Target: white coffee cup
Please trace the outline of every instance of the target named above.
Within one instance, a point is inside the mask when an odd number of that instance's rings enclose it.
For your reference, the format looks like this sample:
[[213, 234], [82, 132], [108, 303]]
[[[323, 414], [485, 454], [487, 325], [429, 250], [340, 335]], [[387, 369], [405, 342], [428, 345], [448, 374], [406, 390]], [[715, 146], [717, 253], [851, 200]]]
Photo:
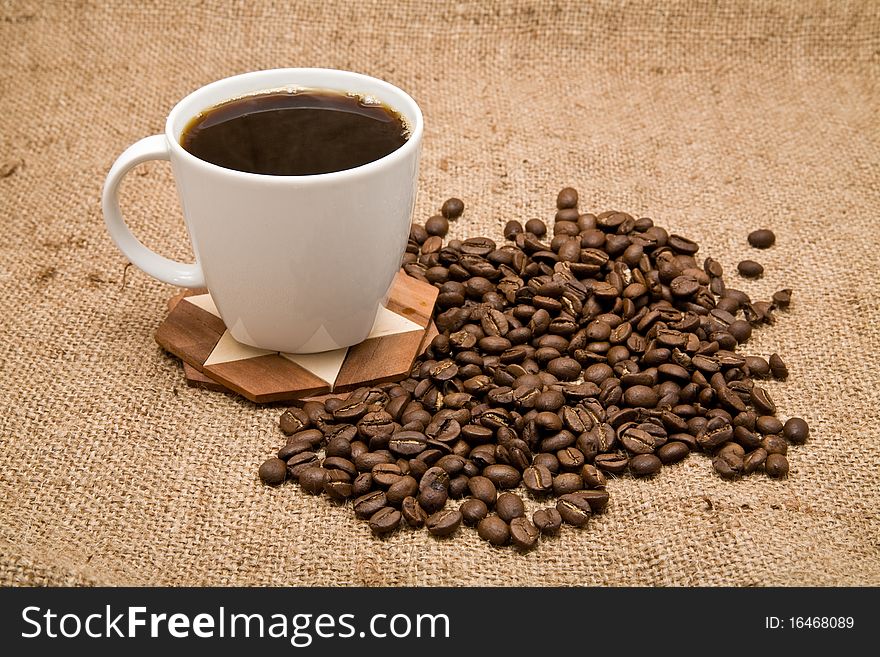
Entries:
[[[260, 348], [295, 353], [312, 353], [354, 345], [368, 337], [380, 304], [384, 302], [406, 246], [416, 193], [423, 120], [419, 107], [409, 95], [389, 83], [368, 76], [338, 70], [290, 68], [252, 72], [220, 80], [198, 89], [177, 103], [168, 116], [164, 134], [148, 137], [133, 144], [118, 157], [107, 177], [103, 193], [103, 209], [107, 228], [115, 243], [134, 265], [162, 282], [185, 287], [207, 287], [226, 326], [237, 341]], [[402, 114], [411, 134], [404, 145], [378, 160], [347, 170], [315, 175], [293, 176], [262, 175], [226, 169], [195, 157], [180, 145], [181, 133], [194, 116], [222, 102], [253, 93], [290, 88], [330, 89], [372, 96]], [[129, 230], [119, 209], [118, 188], [125, 174], [137, 164], [150, 160], [170, 160], [196, 261], [189, 265], [162, 257], [144, 246]]]

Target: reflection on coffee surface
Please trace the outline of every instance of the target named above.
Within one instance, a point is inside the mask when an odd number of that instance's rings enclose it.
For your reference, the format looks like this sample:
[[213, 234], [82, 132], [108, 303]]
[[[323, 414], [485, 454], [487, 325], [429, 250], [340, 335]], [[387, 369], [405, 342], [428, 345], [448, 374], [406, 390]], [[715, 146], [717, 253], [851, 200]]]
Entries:
[[230, 100], [207, 110], [194, 117], [184, 129], [180, 141], [184, 149], [201, 159], [225, 168], [260, 174], [295, 176], [321, 174], [354, 168], [377, 160], [400, 148], [409, 137], [406, 123], [397, 111], [379, 102], [371, 102], [363, 96], [322, 89], [310, 89], [295, 92], [275, 91]]

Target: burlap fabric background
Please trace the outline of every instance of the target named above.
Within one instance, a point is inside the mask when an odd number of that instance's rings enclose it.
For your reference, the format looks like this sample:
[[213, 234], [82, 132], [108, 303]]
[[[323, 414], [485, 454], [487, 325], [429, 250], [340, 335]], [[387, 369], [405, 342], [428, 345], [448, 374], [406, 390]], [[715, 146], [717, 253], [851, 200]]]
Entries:
[[[694, 585], [880, 584], [878, 389], [880, 385], [880, 224], [880, 9], [875, 2], [706, 3], [429, 3], [398, 0], [388, 2], [0, 3], [0, 222], [0, 581], [7, 584]], [[585, 531], [567, 529], [529, 555], [489, 547], [471, 529], [444, 543], [408, 530], [380, 542], [345, 509], [303, 494], [292, 484], [273, 491], [257, 483], [256, 466], [284, 442], [275, 426], [280, 410], [184, 386], [178, 362], [162, 353], [151, 337], [174, 290], [130, 268], [105, 234], [99, 200], [103, 179], [114, 158], [133, 140], [162, 131], [167, 110], [191, 89], [233, 73], [282, 66], [325, 66], [356, 70], [388, 79], [411, 92], [425, 111], [426, 129], [417, 217], [423, 220], [451, 193], [465, 199], [468, 208], [452, 235], [497, 234], [510, 218], [552, 217], [556, 191], [568, 183], [580, 189], [583, 209], [626, 209], [693, 237], [726, 266], [732, 281], [761, 299], [783, 286], [796, 290], [792, 310], [755, 337], [750, 352], [783, 354], [793, 374], [788, 383], [768, 385], [782, 415], [807, 417], [814, 436], [806, 446], [790, 449], [791, 475], [785, 482], [757, 476], [735, 483], [720, 480], [702, 455], [665, 469], [654, 481], [614, 480], [610, 508]], [[191, 258], [167, 164], [144, 165], [126, 181], [123, 205], [141, 239], [164, 255]], [[765, 226], [778, 232], [778, 247], [757, 254], [744, 243], [748, 230]], [[755, 254], [768, 268], [763, 281], [737, 281], [735, 263]]]

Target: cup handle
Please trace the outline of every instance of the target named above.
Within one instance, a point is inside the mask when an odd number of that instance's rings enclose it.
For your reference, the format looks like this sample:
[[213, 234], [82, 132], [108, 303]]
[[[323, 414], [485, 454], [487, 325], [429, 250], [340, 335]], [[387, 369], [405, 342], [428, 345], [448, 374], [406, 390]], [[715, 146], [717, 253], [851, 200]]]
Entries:
[[125, 175], [136, 165], [149, 160], [170, 160], [170, 152], [165, 135], [154, 135], [140, 140], [129, 147], [118, 157], [108, 173], [103, 190], [102, 203], [106, 227], [116, 245], [133, 264], [146, 273], [163, 282], [182, 287], [191, 288], [205, 287], [204, 273], [199, 263], [187, 264], [178, 262], [159, 255], [142, 244], [132, 233], [124, 221], [119, 204], [118, 188]]

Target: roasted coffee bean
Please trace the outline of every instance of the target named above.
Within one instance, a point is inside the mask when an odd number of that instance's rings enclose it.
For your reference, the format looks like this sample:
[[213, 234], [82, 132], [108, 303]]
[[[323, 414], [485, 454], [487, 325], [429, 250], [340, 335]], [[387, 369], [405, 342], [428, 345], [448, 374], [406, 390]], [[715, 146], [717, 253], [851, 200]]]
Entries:
[[594, 464], [600, 469], [613, 474], [619, 474], [623, 472], [627, 469], [629, 460], [626, 456], [612, 453], [600, 454], [595, 457]]
[[606, 508], [610, 498], [609, 493], [603, 489], [594, 489], [590, 490], [581, 490], [570, 494], [586, 501], [589, 505], [593, 513], [601, 513]]
[[510, 529], [507, 523], [497, 516], [492, 515], [482, 519], [478, 522], [477, 531], [479, 536], [493, 545], [499, 546], [506, 545], [510, 539]]
[[557, 509], [551, 507], [544, 509], [539, 509], [533, 515], [532, 519], [535, 526], [542, 534], [549, 535], [553, 535], [557, 533], [561, 527], [562, 521], [562, 517]]
[[737, 469], [726, 459], [723, 456], [719, 455], [713, 458], [712, 463], [714, 469], [722, 478], [729, 479], [734, 479], [739, 477], [742, 473], [742, 468]]
[[387, 499], [385, 493], [381, 491], [372, 491], [355, 499], [352, 506], [357, 517], [363, 519], [368, 519], [375, 513], [387, 505]]
[[801, 444], [805, 443], [809, 436], [809, 427], [806, 421], [798, 417], [793, 417], [786, 421], [783, 428], [783, 434], [786, 439], [795, 444]]
[[525, 230], [530, 233], [539, 238], [544, 236], [547, 232], [545, 223], [538, 219], [531, 219], [526, 222], [525, 226]]
[[553, 483], [552, 472], [544, 465], [537, 464], [527, 468], [523, 471], [522, 480], [526, 489], [535, 494], [543, 494], [548, 492], [552, 489]]
[[783, 478], [787, 476], [789, 472], [789, 464], [785, 456], [781, 454], [769, 454], [764, 464], [765, 471], [770, 477], [777, 478]]
[[738, 263], [737, 268], [740, 275], [746, 278], [760, 278], [764, 272], [764, 267], [758, 262], [751, 260], [744, 260]]
[[515, 468], [509, 465], [501, 464], [494, 464], [486, 467], [483, 471], [483, 476], [489, 479], [497, 488], [504, 489], [509, 489], [514, 488], [520, 483], [521, 477], [520, 472]]
[[784, 427], [783, 423], [777, 418], [771, 415], [762, 415], [757, 418], [755, 425], [756, 429], [761, 433], [766, 435], [771, 434], [778, 434], [782, 432]]
[[325, 458], [321, 466], [328, 470], [339, 470], [344, 472], [352, 479], [357, 476], [358, 472], [354, 464], [350, 460], [340, 457], [333, 456]]
[[579, 473], [563, 473], [553, 477], [552, 484], [554, 494], [558, 496], [583, 489], [583, 481]]
[[299, 481], [299, 476], [306, 468], [318, 465], [318, 458], [316, 452], [306, 451], [297, 454], [286, 460], [287, 466], [287, 477], [292, 480]]
[[449, 476], [442, 468], [436, 467], [430, 467], [421, 478], [419, 485], [419, 493], [417, 499], [422, 508], [429, 513], [433, 513], [443, 507], [448, 498]]
[[651, 476], [657, 474], [660, 470], [662, 466], [662, 462], [659, 457], [653, 454], [638, 454], [630, 459], [629, 464], [630, 470], [634, 476], [639, 477]]
[[325, 480], [323, 490], [332, 500], [342, 503], [352, 496], [353, 487], [349, 475], [339, 470], [329, 470]]
[[528, 550], [534, 548], [538, 543], [541, 533], [535, 525], [524, 516], [519, 516], [511, 520], [509, 529], [510, 533], [510, 538], [513, 545], [522, 550]]
[[402, 517], [407, 524], [415, 529], [424, 526], [428, 516], [419, 504], [415, 497], [406, 497], [401, 504], [401, 513]]
[[413, 477], [408, 475], [398, 476], [397, 480], [390, 484], [386, 492], [387, 501], [389, 505], [397, 507], [401, 504], [406, 497], [415, 496], [418, 492], [418, 481]]
[[508, 492], [502, 492], [498, 497], [496, 501], [495, 510], [498, 516], [503, 520], [508, 523], [514, 518], [524, 515], [525, 511], [524, 503], [520, 497], [514, 493]]
[[365, 472], [358, 475], [352, 482], [352, 495], [355, 497], [359, 497], [369, 492], [372, 488], [372, 476], [369, 472]]
[[607, 482], [605, 475], [594, 464], [585, 464], [581, 469], [580, 473], [584, 485], [589, 488], [604, 488]]
[[425, 230], [428, 235], [434, 236], [445, 237], [449, 229], [449, 223], [448, 218], [442, 215], [435, 215], [426, 220], [425, 225]]
[[388, 443], [388, 449], [394, 454], [399, 456], [410, 457], [416, 456], [427, 449], [428, 439], [426, 435], [420, 432], [407, 430], [394, 433], [391, 437]]
[[788, 376], [789, 373], [786, 365], [782, 359], [775, 353], [769, 357], [769, 366], [774, 378], [781, 380], [785, 380]]
[[563, 521], [575, 527], [584, 527], [588, 522], [591, 515], [591, 508], [587, 500], [574, 494], [565, 494], [560, 497], [556, 505], [556, 509], [559, 513]]
[[767, 450], [759, 447], [746, 455], [743, 460], [743, 472], [746, 474], [750, 474], [763, 466], [768, 456]]
[[785, 439], [780, 435], [766, 435], [761, 441], [760, 445], [770, 454], [776, 454], [787, 455], [788, 445]]
[[468, 489], [473, 497], [480, 500], [490, 507], [494, 506], [497, 496], [497, 489], [495, 483], [485, 476], [476, 476], [470, 478], [468, 482]]
[[299, 474], [298, 481], [303, 490], [312, 494], [318, 494], [322, 492], [327, 476], [328, 471], [320, 467], [315, 466], [311, 466], [306, 468]]
[[401, 513], [396, 509], [389, 507], [384, 507], [374, 513], [369, 519], [369, 526], [372, 532], [377, 536], [387, 536], [399, 527], [401, 519]]
[[[389, 487], [398, 481], [402, 476], [401, 468], [395, 463], [385, 463], [374, 466], [371, 471], [372, 480], [375, 485], [385, 488]], [[327, 467], [325, 459], [324, 467]]]
[[484, 501], [474, 498], [469, 498], [463, 502], [459, 508], [464, 524], [471, 526], [476, 525], [479, 521], [486, 517], [488, 513], [488, 508]]
[[462, 514], [457, 510], [444, 509], [436, 512], [429, 516], [425, 523], [426, 528], [433, 536], [440, 537], [446, 537], [452, 535], [458, 529], [462, 522], [463, 518]]
[[776, 307], [784, 309], [789, 307], [791, 301], [792, 293], [792, 289], [783, 289], [774, 293], [772, 296], [773, 303]]
[[669, 441], [657, 450], [656, 454], [662, 463], [667, 465], [679, 462], [688, 456], [690, 451], [689, 447], [684, 442], [676, 441]]
[[290, 408], [283, 412], [279, 420], [279, 425], [282, 432], [286, 435], [291, 435], [308, 428], [310, 421], [308, 414], [303, 409], [297, 408]]
[[556, 201], [556, 207], [561, 210], [564, 209], [577, 207], [578, 203], [578, 194], [577, 190], [571, 187], [565, 187], [558, 193]]
[[748, 236], [748, 242], [753, 248], [765, 249], [775, 245], [775, 234], [771, 231], [767, 229], [760, 229], [751, 232]]
[[750, 393], [750, 399], [757, 411], [765, 415], [773, 415], [776, 411], [776, 407], [769, 394], [765, 389], [754, 385]]
[[461, 216], [464, 209], [464, 205], [463, 201], [455, 197], [451, 197], [444, 202], [441, 208], [441, 212], [442, 216], [448, 219], [455, 219]]
[[283, 460], [279, 458], [270, 458], [263, 463], [259, 468], [258, 474], [261, 481], [266, 485], [275, 486], [283, 484], [287, 476], [287, 463]]

